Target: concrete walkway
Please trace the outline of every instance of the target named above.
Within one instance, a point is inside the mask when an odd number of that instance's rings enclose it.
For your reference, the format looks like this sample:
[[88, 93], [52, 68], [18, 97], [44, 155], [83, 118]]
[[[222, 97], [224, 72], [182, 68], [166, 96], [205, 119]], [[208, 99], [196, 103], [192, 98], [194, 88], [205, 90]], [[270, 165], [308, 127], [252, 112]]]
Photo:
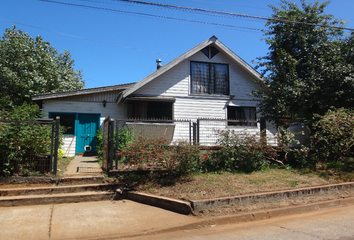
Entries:
[[66, 171], [64, 172], [64, 176], [86, 176], [97, 175], [102, 174], [102, 170], [98, 164], [98, 160], [96, 156], [75, 156], [75, 157], [70, 163], [67, 167]]
[[127, 200], [119, 201], [107, 201], [78, 203], [12, 207], [4, 207], [0, 208], [0, 225], [1, 239], [31, 240], [54, 239], [92, 239], [119, 238], [125, 236], [140, 235], [148, 232], [161, 230], [169, 228], [181, 226], [197, 222], [198, 218], [191, 216], [182, 215], [154, 207]]

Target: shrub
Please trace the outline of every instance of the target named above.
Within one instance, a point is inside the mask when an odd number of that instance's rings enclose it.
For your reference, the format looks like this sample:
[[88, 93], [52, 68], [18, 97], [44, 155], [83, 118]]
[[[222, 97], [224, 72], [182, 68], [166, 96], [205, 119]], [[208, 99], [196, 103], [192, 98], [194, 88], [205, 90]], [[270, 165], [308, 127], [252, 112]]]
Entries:
[[208, 172], [225, 171], [229, 171], [250, 172], [260, 170], [268, 167], [272, 161], [274, 161], [283, 164], [279, 159], [278, 161], [277, 150], [271, 146], [267, 145], [265, 137], [261, 137], [259, 133], [255, 134], [250, 134], [246, 132], [236, 132], [233, 130], [228, 129], [226, 130], [222, 130], [216, 131], [219, 137], [218, 142], [220, 145], [220, 150], [213, 151], [208, 155], [204, 155], [202, 164], [203, 170]]
[[[134, 132], [125, 130], [126, 129], [119, 129], [119, 145], [118, 150], [122, 150], [126, 148], [126, 145], [132, 142], [134, 138]], [[101, 128], [97, 130], [95, 137], [95, 139], [97, 143], [96, 147], [97, 151], [98, 159], [101, 160], [102, 160], [103, 156], [103, 135], [102, 130]], [[114, 145], [115, 147], [116, 137], [116, 130], [114, 130]]]
[[314, 133], [310, 138], [310, 149], [312, 161], [325, 163], [329, 165], [339, 165], [336, 163], [348, 164], [352, 162], [354, 147], [353, 149], [354, 141], [354, 111], [342, 108], [337, 109], [330, 109], [324, 116], [314, 115], [315, 122], [311, 125]]
[[151, 138], [139, 136], [138, 139], [128, 143], [124, 149], [119, 150], [116, 154], [119, 156], [124, 156], [126, 165], [124, 166], [127, 167], [141, 169], [158, 169], [165, 170], [176, 175], [184, 175], [197, 170], [198, 168], [198, 161], [200, 153], [199, 146], [190, 144], [185, 142], [180, 142], [170, 145], [166, 138]]
[[21, 106], [15, 106], [11, 111], [0, 110], [0, 119], [5, 120], [15, 120], [16, 122], [7, 123], [3, 122], [0, 123], [0, 174], [10, 174], [17, 173], [21, 170], [22, 166], [27, 165], [26, 160], [33, 158], [34, 155], [50, 153], [51, 139], [52, 130], [51, 125], [41, 125], [36, 123], [24, 122], [24, 120], [29, 121], [34, 121], [43, 114], [41, 112], [37, 105], [30, 105], [25, 103]]

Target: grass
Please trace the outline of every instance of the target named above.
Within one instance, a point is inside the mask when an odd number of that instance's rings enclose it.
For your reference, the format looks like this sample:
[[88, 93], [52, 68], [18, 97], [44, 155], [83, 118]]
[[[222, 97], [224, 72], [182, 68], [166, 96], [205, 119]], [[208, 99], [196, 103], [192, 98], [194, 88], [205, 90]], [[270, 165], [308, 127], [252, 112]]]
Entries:
[[130, 185], [136, 190], [147, 193], [167, 197], [184, 200], [195, 200], [217, 198], [257, 193], [298, 188], [331, 184], [354, 180], [354, 174], [350, 173], [340, 173], [334, 174], [330, 172], [304, 172], [297, 170], [275, 169], [269, 169], [265, 171], [254, 172], [249, 174], [222, 172], [224, 173], [212, 173], [196, 174], [186, 177], [179, 178], [175, 181], [164, 181], [163, 179], [147, 180], [145, 176], [130, 178]]
[[66, 168], [69, 164], [74, 158], [75, 157], [60, 157], [62, 158], [58, 158], [57, 173], [58, 177], [59, 176], [63, 175], [66, 170]]

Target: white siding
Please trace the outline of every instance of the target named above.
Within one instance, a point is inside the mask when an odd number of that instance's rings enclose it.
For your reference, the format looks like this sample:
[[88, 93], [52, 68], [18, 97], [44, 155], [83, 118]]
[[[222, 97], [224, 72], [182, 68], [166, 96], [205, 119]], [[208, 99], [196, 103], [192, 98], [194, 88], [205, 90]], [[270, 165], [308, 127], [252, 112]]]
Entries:
[[104, 120], [109, 116], [115, 119], [120, 118], [124, 118], [125, 114], [124, 105], [122, 104], [117, 105], [116, 103], [107, 103], [106, 107], [104, 108], [102, 103], [98, 102], [82, 102], [68, 101], [52, 100], [44, 101], [43, 107], [43, 111], [48, 114], [50, 112], [74, 113], [85, 113], [100, 114], [100, 124], [101, 126]]
[[[258, 85], [252, 81], [251, 75], [237, 64], [229, 59], [226, 55], [220, 52], [210, 60], [201, 52], [198, 53], [180, 63], [170, 70], [155, 79], [132, 94], [136, 95], [153, 96], [174, 97], [176, 100], [173, 106], [173, 114], [174, 119], [188, 119], [195, 121], [199, 118], [227, 119], [227, 106], [257, 107], [257, 102], [253, 100], [253, 97], [248, 95], [251, 91], [258, 89]], [[189, 93], [190, 81], [190, 61], [208, 62], [229, 64], [230, 95], [234, 95], [232, 99], [228, 96], [204, 95], [192, 95]], [[260, 126], [247, 128], [243, 127], [230, 126], [226, 126], [225, 123], [218, 122], [213, 126], [201, 126], [200, 142], [208, 145], [215, 144], [216, 140], [215, 130], [227, 129], [226, 127], [233, 129], [237, 132], [246, 132], [252, 134], [260, 134]], [[181, 139], [185, 139], [187, 135], [185, 130], [178, 130], [176, 127], [174, 141]], [[267, 136], [274, 140], [274, 136], [275, 132], [271, 125], [267, 123], [267, 127], [271, 129], [267, 131]]]
[[64, 143], [62, 147], [61, 148], [65, 153], [64, 157], [70, 157], [75, 156], [76, 148], [76, 137], [74, 136], [65, 136], [65, 138], [63, 140]]

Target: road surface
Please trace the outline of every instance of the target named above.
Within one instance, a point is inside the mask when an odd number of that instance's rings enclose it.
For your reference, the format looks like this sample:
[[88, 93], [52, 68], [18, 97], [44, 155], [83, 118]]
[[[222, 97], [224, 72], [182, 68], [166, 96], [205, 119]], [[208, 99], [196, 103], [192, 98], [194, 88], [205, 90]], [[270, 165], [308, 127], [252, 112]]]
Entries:
[[152, 240], [167, 239], [172, 240], [177, 239], [200, 240], [198, 239], [208, 240], [215, 239], [222, 240], [231, 239], [254, 240], [275, 240], [280, 239], [293, 240], [332, 240], [336, 239], [341, 240], [350, 240], [354, 239], [354, 206], [346, 206], [307, 213], [258, 221], [239, 224], [232, 224], [216, 226], [205, 226], [204, 228], [166, 233], [162, 234], [141, 236], [129, 239], [134, 240]]

